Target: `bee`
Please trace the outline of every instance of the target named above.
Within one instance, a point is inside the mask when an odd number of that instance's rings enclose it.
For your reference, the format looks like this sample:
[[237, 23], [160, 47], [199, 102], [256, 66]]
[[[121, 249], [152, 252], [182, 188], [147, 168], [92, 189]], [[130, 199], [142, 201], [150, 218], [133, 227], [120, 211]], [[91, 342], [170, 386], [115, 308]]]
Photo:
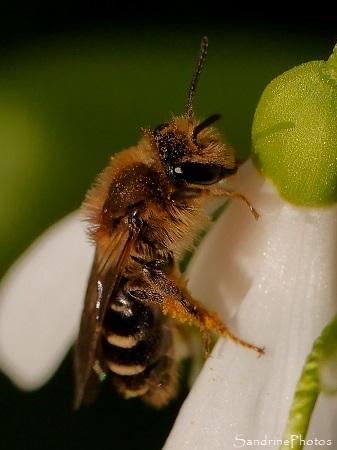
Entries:
[[197, 85], [207, 52], [208, 40], [203, 37], [198, 62], [190, 85], [186, 113], [182, 116], [173, 116], [171, 121], [160, 125], [152, 131], [146, 129], [138, 145], [125, 150], [111, 158], [111, 164], [99, 175], [95, 184], [88, 192], [82, 207], [83, 216], [88, 222], [88, 234], [95, 247], [94, 260], [86, 294], [78, 338], [75, 347], [74, 365], [76, 386], [74, 408], [78, 408], [82, 402], [90, 402], [99, 384], [99, 380], [109, 376], [117, 389], [125, 398], [139, 397], [147, 404], [160, 409], [176, 396], [178, 388], [178, 364], [176, 356], [176, 334], [179, 321], [199, 327], [205, 339], [205, 352], [207, 356], [210, 331], [256, 351], [260, 356], [265, 350], [249, 343], [234, 335], [213, 311], [209, 311], [193, 298], [179, 269], [179, 263], [185, 251], [193, 247], [196, 235], [207, 226], [210, 219], [204, 211], [204, 204], [210, 197], [221, 196], [243, 200], [257, 219], [258, 213], [243, 195], [220, 186], [218, 182], [238, 171], [233, 151], [211, 125], [221, 117], [215, 114], [202, 121], [195, 119], [192, 105]]

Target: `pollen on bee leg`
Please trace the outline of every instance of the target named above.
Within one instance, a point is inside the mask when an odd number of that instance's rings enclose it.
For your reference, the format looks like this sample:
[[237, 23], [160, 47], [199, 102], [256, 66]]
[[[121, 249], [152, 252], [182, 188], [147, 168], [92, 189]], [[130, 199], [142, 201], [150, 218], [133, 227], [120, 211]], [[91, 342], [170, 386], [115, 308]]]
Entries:
[[191, 322], [191, 318], [186, 309], [178, 300], [172, 297], [168, 296], [163, 298], [162, 303], [162, 311], [164, 315], [169, 314], [170, 314], [172, 318], [177, 318], [183, 323], [187, 321]]
[[257, 352], [259, 357], [260, 356], [265, 353], [265, 348], [256, 346], [240, 338], [231, 332], [229, 328], [223, 323], [215, 312], [203, 309], [199, 312], [201, 313], [202, 321], [204, 326], [204, 330], [212, 330], [216, 332], [219, 336], [231, 339], [234, 342]]
[[191, 325], [194, 325], [202, 331], [205, 339], [204, 350], [205, 356], [209, 356], [210, 336], [210, 332], [212, 331], [222, 337], [229, 338], [234, 342], [255, 351], [260, 355], [265, 353], [265, 349], [256, 346], [238, 337], [229, 330], [214, 311], [210, 311], [205, 308], [198, 302], [192, 298], [188, 290], [183, 289], [181, 296], [165, 296], [162, 300], [162, 312], [165, 314], [169, 313], [174, 318], [178, 318], [182, 323], [187, 322]]

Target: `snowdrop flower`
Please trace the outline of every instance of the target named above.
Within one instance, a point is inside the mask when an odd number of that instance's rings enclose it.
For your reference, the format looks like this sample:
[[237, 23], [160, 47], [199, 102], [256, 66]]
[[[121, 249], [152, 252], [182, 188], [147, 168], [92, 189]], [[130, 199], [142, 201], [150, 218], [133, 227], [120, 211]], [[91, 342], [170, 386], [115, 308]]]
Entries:
[[78, 213], [72, 213], [48, 230], [22, 255], [5, 276], [0, 285], [0, 368], [20, 388], [29, 390], [36, 389], [47, 381], [56, 370], [75, 339], [78, 329], [88, 277], [93, 256], [93, 248], [89, 246]]
[[[333, 423], [337, 414], [337, 398], [320, 395], [316, 404], [307, 435], [306, 427], [320, 387], [317, 374], [319, 369], [326, 390], [335, 390], [336, 376], [332, 362], [313, 357], [309, 361], [292, 410], [291, 421], [287, 422], [297, 384], [313, 344], [337, 313], [337, 288], [335, 272], [337, 260], [337, 126], [336, 55], [332, 54], [328, 62], [318, 61], [302, 65], [280, 76], [268, 86], [257, 108], [253, 129], [253, 159], [241, 167], [234, 187], [248, 197], [262, 217], [256, 223], [246, 206], [237, 201], [233, 202], [203, 241], [189, 268], [189, 286], [195, 296], [218, 313], [236, 334], [258, 346], [265, 346], [266, 354], [258, 358], [254, 352], [220, 338], [205, 364], [180, 412], [164, 449], [268, 448], [279, 447], [282, 439], [284, 448], [301, 448], [305, 438], [309, 447], [315, 439], [333, 447], [337, 441], [337, 432]], [[45, 233], [10, 270], [0, 286], [0, 367], [20, 388], [33, 389], [45, 382], [56, 369], [66, 351], [75, 339], [93, 250], [86, 242], [78, 217], [75, 213]], [[336, 327], [331, 326], [318, 343], [325, 349], [326, 336], [336, 335]], [[37, 320], [33, 329], [26, 317], [51, 317], [51, 321]], [[334, 362], [335, 346], [331, 346], [329, 354]]]
[[[202, 298], [209, 299], [212, 309], [222, 307], [222, 317], [236, 334], [257, 345], [266, 347], [266, 354], [258, 358], [254, 353], [229, 341], [219, 340], [196, 381], [182, 408], [164, 449], [184, 448], [213, 449], [247, 447], [252, 441], [265, 439], [276, 440], [266, 448], [278, 448], [285, 428], [288, 414], [299, 377], [314, 340], [337, 312], [335, 272], [337, 252], [337, 206], [326, 209], [306, 209], [295, 206], [283, 200], [270, 182], [262, 178], [250, 162], [240, 171], [240, 191], [248, 196], [261, 215], [260, 221], [255, 222], [238, 202], [232, 203], [205, 239], [190, 267], [189, 274], [189, 287]], [[337, 439], [334, 422], [337, 411], [337, 400], [321, 398], [309, 436], [314, 435], [321, 439]], [[232, 301], [230, 307], [226, 298]], [[260, 448], [257, 443], [253, 448]]]
[[[273, 80], [262, 95], [254, 117], [253, 130], [253, 159], [257, 168], [250, 162], [239, 172], [238, 189], [249, 198], [262, 217], [256, 224], [238, 202], [232, 204], [203, 242], [189, 270], [189, 287], [201, 297], [222, 306], [222, 316], [237, 334], [257, 345], [266, 347], [266, 355], [259, 357], [229, 341], [219, 340], [192, 389], [180, 412], [164, 449], [270, 448], [301, 448], [305, 446], [337, 446], [337, 397], [321, 395], [317, 398], [320, 389], [336, 391], [336, 356], [337, 326], [336, 322], [337, 302], [336, 268], [337, 262], [337, 47], [328, 62], [315, 61], [296, 67]], [[313, 343], [331, 321], [333, 321], [316, 343], [309, 358]]]

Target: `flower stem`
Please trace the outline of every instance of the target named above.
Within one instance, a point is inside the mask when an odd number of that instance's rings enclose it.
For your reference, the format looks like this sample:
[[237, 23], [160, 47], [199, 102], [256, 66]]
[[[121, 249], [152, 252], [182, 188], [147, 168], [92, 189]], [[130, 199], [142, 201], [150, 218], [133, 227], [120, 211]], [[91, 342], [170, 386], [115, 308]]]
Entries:
[[321, 383], [319, 370], [321, 361], [327, 359], [331, 353], [331, 346], [336, 346], [337, 326], [337, 315], [333, 320], [322, 332], [321, 336], [317, 338], [313, 345], [312, 350], [307, 359], [297, 386], [283, 437], [283, 444], [279, 450], [285, 450], [291, 448], [295, 450], [301, 450], [305, 444], [305, 439], [312, 413], [321, 390]]

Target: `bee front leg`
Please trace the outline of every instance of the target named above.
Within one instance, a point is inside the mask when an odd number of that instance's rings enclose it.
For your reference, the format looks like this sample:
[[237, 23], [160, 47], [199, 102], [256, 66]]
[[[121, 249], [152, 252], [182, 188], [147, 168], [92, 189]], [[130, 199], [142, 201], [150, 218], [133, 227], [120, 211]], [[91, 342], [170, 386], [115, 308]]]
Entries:
[[214, 188], [212, 189], [208, 189], [203, 192], [207, 194], [214, 196], [220, 196], [233, 198], [237, 198], [243, 201], [249, 208], [251, 212], [256, 220], [259, 219], [260, 215], [259, 214], [247, 198], [242, 194], [236, 191], [228, 190], [227, 190], [223, 188]]

